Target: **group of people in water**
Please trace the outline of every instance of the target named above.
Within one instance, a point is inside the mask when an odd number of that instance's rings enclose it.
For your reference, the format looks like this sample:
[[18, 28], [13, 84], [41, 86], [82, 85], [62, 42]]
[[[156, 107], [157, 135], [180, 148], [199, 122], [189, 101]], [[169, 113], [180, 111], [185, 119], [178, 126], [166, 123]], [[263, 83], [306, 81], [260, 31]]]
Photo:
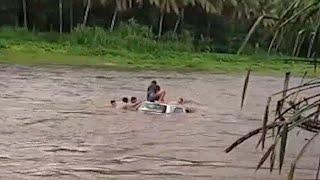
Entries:
[[[184, 103], [184, 99], [183, 98], [179, 98], [177, 101], [167, 102], [165, 101], [166, 91], [161, 89], [161, 88], [157, 83], [155, 80], [153, 80], [147, 89], [147, 101], [152, 102], [166, 103], [167, 104], [181, 105]], [[140, 100], [136, 97], [131, 97], [129, 102], [129, 98], [127, 97], [123, 97], [121, 101], [117, 102], [116, 100], [112, 100], [110, 101], [111, 105], [111, 107], [121, 109], [136, 111], [141, 106], [142, 102], [142, 100]]]

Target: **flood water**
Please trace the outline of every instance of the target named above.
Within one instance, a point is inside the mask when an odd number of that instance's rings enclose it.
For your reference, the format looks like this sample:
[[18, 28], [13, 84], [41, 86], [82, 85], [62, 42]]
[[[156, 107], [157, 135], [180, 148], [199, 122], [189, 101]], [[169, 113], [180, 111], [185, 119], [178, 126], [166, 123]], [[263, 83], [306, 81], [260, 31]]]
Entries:
[[[227, 155], [223, 151], [228, 145], [245, 133], [261, 125], [261, 119], [266, 101], [268, 95], [282, 88], [283, 79], [275, 77], [252, 76], [245, 107], [243, 111], [239, 111], [240, 98], [244, 76], [236, 76], [190, 73], [186, 74], [176, 73], [136, 72], [114, 72], [92, 69], [81, 69], [74, 67], [54, 67], [46, 68], [13, 66], [1, 65], [0, 70], [0, 163], [0, 179], [191, 179], [284, 179], [291, 161], [305, 141], [303, 137], [311, 137], [309, 133], [303, 131], [292, 133], [289, 141], [287, 159], [284, 172], [280, 176], [277, 169], [271, 174], [265, 168], [255, 173], [255, 168], [262, 154], [261, 149], [255, 149], [257, 138], [250, 140]], [[169, 100], [174, 100], [180, 97], [194, 101], [190, 106], [196, 108], [196, 113], [184, 115], [153, 115], [136, 112], [121, 111], [109, 108], [108, 102], [112, 99], [119, 99], [123, 96], [136, 96], [144, 99], [146, 89], [152, 79], [157, 80], [162, 87], [167, 90]], [[315, 179], [320, 147], [319, 140], [307, 150], [306, 154], [298, 165], [296, 179]], [[299, 83], [299, 78], [294, 78], [291, 84]]]

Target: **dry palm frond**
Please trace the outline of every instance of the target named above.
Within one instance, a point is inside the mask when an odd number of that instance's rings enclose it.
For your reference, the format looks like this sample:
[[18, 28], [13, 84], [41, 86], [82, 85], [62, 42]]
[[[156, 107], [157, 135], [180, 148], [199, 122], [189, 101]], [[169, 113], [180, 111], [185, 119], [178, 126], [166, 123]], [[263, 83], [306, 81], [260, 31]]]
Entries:
[[308, 141], [302, 148], [299, 152], [295, 160], [292, 162], [290, 170], [288, 177], [288, 180], [292, 180], [294, 175], [295, 168], [297, 163], [304, 153], [308, 146], [309, 146], [313, 139], [319, 135], [319, 133], [317, 133], [309, 140]]
[[[306, 73], [302, 79], [300, 85], [289, 88], [289, 81], [290, 73], [286, 73], [283, 90], [275, 93], [268, 97], [267, 103], [263, 117], [263, 121], [262, 127], [256, 129], [249, 132], [245, 135], [241, 137], [228, 147], [225, 151], [227, 153], [231, 151], [236, 147], [245, 141], [258, 134], [261, 133], [261, 136], [258, 142], [257, 147], [261, 144], [263, 150], [265, 147], [265, 142], [269, 131], [276, 131], [274, 142], [268, 147], [266, 152], [262, 157], [257, 166], [257, 170], [263, 165], [268, 157], [270, 157], [270, 171], [272, 171], [274, 167], [276, 156], [276, 149], [279, 148], [279, 170], [280, 174], [285, 160], [288, 139], [290, 138], [289, 133], [296, 128], [301, 128], [310, 132], [316, 133], [314, 137], [309, 140], [307, 144], [305, 144], [293, 163], [288, 178], [293, 178], [293, 176], [295, 165], [302, 155], [307, 146], [314, 141], [315, 137], [320, 133], [320, 122], [319, 118], [320, 114], [320, 79], [312, 80], [306, 83], [303, 83], [306, 75]], [[269, 116], [271, 107], [271, 102], [276, 102], [276, 116], [271, 120]], [[242, 94], [241, 104], [243, 104], [246, 87], [248, 83], [246, 78], [244, 87], [244, 91]]]
[[251, 69], [249, 69], [247, 73], [247, 75], [245, 79], [244, 84], [242, 95], [241, 102], [241, 110], [243, 108], [244, 102], [246, 95], [248, 85], [251, 72]]

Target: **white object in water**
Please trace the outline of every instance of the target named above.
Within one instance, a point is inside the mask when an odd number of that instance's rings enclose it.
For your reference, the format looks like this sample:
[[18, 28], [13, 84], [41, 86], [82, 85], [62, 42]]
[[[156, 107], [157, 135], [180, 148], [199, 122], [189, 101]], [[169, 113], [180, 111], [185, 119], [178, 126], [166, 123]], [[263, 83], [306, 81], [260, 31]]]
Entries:
[[166, 114], [177, 113], [186, 113], [186, 111], [183, 107], [176, 105], [165, 104], [156, 102], [150, 102], [146, 101], [142, 103], [138, 110], [139, 111], [155, 113], [162, 113]]

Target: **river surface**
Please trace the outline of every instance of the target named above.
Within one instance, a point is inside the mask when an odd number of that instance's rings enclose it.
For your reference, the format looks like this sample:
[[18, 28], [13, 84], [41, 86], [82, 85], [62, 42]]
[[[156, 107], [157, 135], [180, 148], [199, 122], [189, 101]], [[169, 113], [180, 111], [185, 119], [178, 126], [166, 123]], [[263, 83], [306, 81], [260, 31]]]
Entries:
[[[306, 132], [292, 133], [289, 141], [287, 158], [284, 171], [280, 176], [277, 169], [271, 174], [266, 168], [255, 173], [255, 168], [263, 152], [259, 149], [255, 149], [257, 138], [250, 140], [228, 154], [224, 154], [224, 149], [236, 139], [250, 130], [261, 125], [261, 119], [266, 101], [268, 95], [282, 88], [283, 78], [273, 77], [251, 76], [245, 108], [241, 112], [239, 106], [244, 76], [236, 76], [190, 73], [124, 72], [107, 71], [92, 69], [81, 69], [74, 67], [26, 67], [1, 65], [0, 70], [0, 179], [185, 179], [239, 179], [243, 180], [260, 179], [285, 179], [288, 168], [292, 159], [310, 134]], [[174, 100], [180, 97], [194, 101], [191, 105], [197, 110], [194, 114], [180, 115], [153, 115], [136, 112], [129, 112], [108, 108], [110, 99], [119, 99], [124, 96], [136, 96], [144, 99], [146, 89], [152, 79], [157, 80], [162, 87], [167, 90], [169, 100]], [[298, 165], [296, 179], [314, 179], [318, 161], [320, 145], [319, 141], [307, 150], [306, 154]], [[290, 84], [296, 84], [301, 80], [294, 78]]]

